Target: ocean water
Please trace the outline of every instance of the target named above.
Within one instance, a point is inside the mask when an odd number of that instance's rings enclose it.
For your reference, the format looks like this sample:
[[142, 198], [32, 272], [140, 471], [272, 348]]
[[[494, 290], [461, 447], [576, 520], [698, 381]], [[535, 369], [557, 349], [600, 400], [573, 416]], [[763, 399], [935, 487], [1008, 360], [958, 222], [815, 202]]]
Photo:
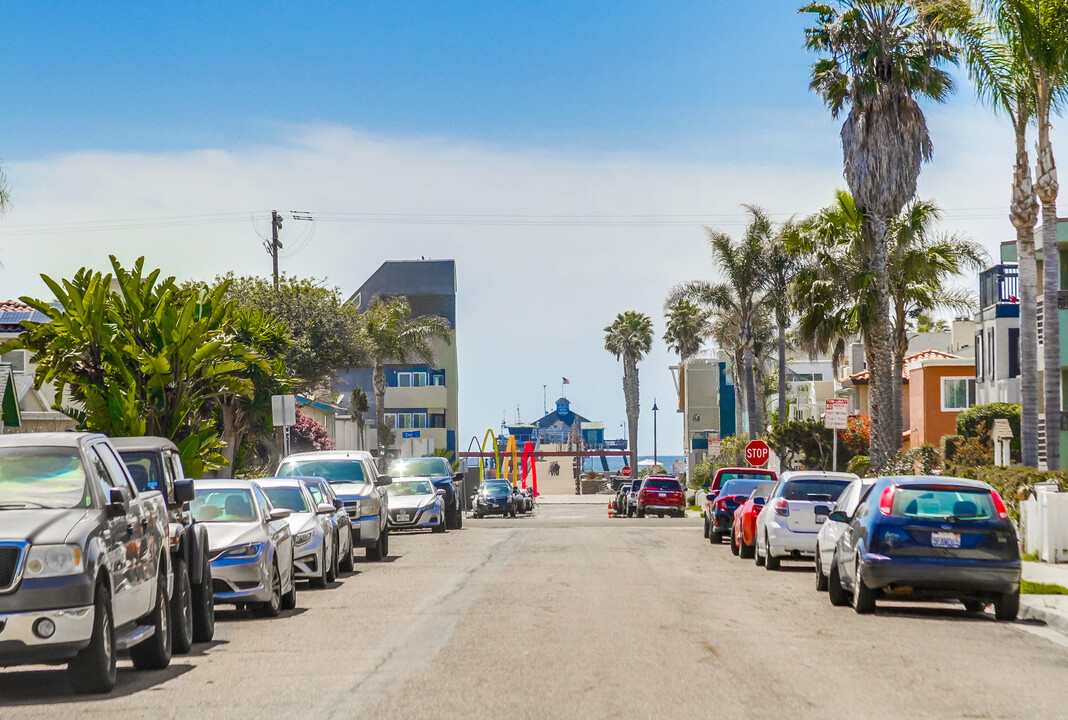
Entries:
[[[584, 472], [592, 470], [598, 472], [604, 472], [604, 468], [600, 457], [584, 459]], [[656, 460], [670, 472], [676, 459], [680, 460], [684, 460], [684, 456], [672, 455], [658, 455]], [[609, 456], [607, 461], [609, 472], [619, 472], [626, 463], [626, 459], [622, 457]], [[639, 455], [639, 463], [644, 460], [653, 460], [653, 455]]]

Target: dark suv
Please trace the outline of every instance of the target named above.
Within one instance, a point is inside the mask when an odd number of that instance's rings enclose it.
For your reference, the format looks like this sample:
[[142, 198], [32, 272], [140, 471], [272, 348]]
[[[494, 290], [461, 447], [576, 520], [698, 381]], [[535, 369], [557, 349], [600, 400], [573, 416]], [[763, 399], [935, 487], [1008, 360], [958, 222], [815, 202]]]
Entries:
[[1002, 498], [986, 482], [934, 476], [880, 478], [870, 489], [850, 517], [840, 510], [830, 514], [829, 520], [848, 523], [837, 544], [827, 579], [831, 604], [844, 605], [851, 600], [858, 614], [874, 611], [876, 598], [908, 599], [921, 601], [960, 600], [968, 612], [981, 612], [992, 602], [998, 620], [1013, 620], [1019, 609], [1021, 562], [1016, 533]]

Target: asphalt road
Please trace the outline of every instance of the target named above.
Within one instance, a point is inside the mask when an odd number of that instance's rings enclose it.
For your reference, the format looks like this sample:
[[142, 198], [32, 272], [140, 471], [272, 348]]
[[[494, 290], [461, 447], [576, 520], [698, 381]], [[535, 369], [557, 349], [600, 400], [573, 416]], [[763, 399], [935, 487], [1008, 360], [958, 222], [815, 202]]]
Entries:
[[121, 662], [118, 688], [106, 699], [73, 696], [62, 672], [52, 669], [0, 669], [0, 718], [131, 717], [263, 718], [286, 717], [627, 718], [631, 717], [920, 718], [1068, 718], [1068, 641], [1040, 626], [966, 616], [958, 606], [881, 606], [874, 616], [858, 616], [849, 608], [834, 608], [814, 587], [811, 563], [786, 563], [782, 572], [769, 572], [701, 539], [701, 519], [608, 519], [604, 505], [542, 505], [532, 518], [468, 520], [460, 532], [393, 535], [387, 562], [367, 563], [328, 590], [300, 590], [297, 610], [270, 621], [221, 611], [215, 641], [174, 660], [169, 670], [140, 674]]

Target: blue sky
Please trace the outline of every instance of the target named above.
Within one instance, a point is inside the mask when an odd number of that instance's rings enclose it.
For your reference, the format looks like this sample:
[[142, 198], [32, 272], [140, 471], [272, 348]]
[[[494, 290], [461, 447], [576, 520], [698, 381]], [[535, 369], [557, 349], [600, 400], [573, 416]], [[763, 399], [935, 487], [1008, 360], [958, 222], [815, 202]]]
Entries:
[[[732, 3], [685, 0], [646, 2], [408, 2], [7, 3], [0, 18], [5, 64], [0, 152], [15, 204], [0, 224], [0, 296], [46, 295], [39, 272], [63, 278], [84, 265], [103, 268], [110, 252], [130, 261], [139, 256], [181, 279], [209, 279], [220, 273], [266, 273], [270, 266], [260, 246], [266, 210], [303, 209], [318, 215], [314, 226], [287, 223], [282, 238], [299, 250], [283, 258], [284, 271], [330, 282], [350, 294], [383, 260], [449, 256], [457, 259], [461, 434], [480, 434], [519, 406], [524, 421], [541, 415], [543, 383], [551, 390], [566, 375], [575, 410], [615, 431], [625, 417], [617, 362], [603, 350], [602, 330], [620, 310], [648, 312], [662, 335], [661, 302], [673, 283], [716, 276], [701, 226], [741, 231], [741, 203], [762, 204], [779, 219], [816, 210], [842, 185], [838, 125], [806, 87], [813, 57], [804, 52], [799, 0]], [[965, 83], [947, 106], [926, 107], [936, 156], [921, 178], [919, 193], [946, 208], [947, 230], [969, 233], [991, 250], [1014, 235], [1004, 215], [1012, 160], [1011, 132], [976, 103]], [[328, 219], [328, 213], [590, 216], [614, 220], [601, 224], [525, 222], [503, 226], [433, 220], [416, 224]], [[651, 399], [670, 409], [672, 357], [659, 341], [642, 367], [641, 453], [651, 453]], [[91, 229], [86, 221], [209, 215], [236, 214], [194, 226]], [[671, 411], [660, 413], [660, 449], [667, 455], [681, 451], [681, 420]], [[671, 221], [647, 226], [626, 219], [646, 214]], [[525, 322], [499, 323], [504, 312]]]

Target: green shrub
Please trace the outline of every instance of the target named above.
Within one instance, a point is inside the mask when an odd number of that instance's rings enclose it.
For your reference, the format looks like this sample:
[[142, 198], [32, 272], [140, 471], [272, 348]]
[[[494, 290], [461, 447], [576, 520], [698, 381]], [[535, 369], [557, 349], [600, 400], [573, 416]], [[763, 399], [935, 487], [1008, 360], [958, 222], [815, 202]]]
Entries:
[[948, 466], [953, 464], [958, 450], [960, 446], [964, 442], [965, 438], [961, 435], [945, 435], [941, 437], [940, 445], [940, 449], [944, 464]]
[[1062, 490], [1068, 490], [1068, 471], [1043, 471], [1024, 466], [1001, 467], [993, 466], [969, 467], [960, 465], [954, 468], [952, 476], [980, 480], [992, 486], [1004, 500], [1011, 516], [1015, 521], [1019, 517], [1019, 500], [1030, 495], [1034, 483], [1052, 481], [1057, 482]]
[[890, 462], [884, 470], [884, 475], [926, 475], [931, 474], [934, 468], [941, 466], [941, 456], [937, 448], [930, 444], [925, 444], [920, 447], [901, 452]]
[[994, 465], [993, 443], [989, 431], [984, 427], [980, 426], [976, 435], [968, 438], [956, 448], [953, 463], [947, 463], [946, 470], [950, 473], [954, 473], [957, 467], [975, 467], [990, 466]]
[[992, 403], [983, 405], [978, 405], [961, 412], [957, 417], [956, 424], [957, 433], [967, 439], [980, 437], [984, 429], [992, 448], [992, 439], [990, 439], [994, 419], [1003, 418], [1008, 420], [1014, 436], [1010, 443], [1010, 452], [1013, 461], [1019, 462], [1021, 452], [1020, 437], [1020, 405], [1007, 403]]
[[856, 455], [850, 461], [847, 470], [859, 476], [864, 477], [868, 475], [870, 471], [870, 457], [866, 455]]
[[[774, 448], [780, 459], [783, 469], [795, 468], [829, 470], [833, 467], [834, 430], [826, 428], [821, 421], [807, 419], [803, 420], [793, 420], [773, 426], [767, 438], [769, 445]], [[856, 454], [845, 440], [840, 438], [837, 451], [839, 467], [844, 467]]]

